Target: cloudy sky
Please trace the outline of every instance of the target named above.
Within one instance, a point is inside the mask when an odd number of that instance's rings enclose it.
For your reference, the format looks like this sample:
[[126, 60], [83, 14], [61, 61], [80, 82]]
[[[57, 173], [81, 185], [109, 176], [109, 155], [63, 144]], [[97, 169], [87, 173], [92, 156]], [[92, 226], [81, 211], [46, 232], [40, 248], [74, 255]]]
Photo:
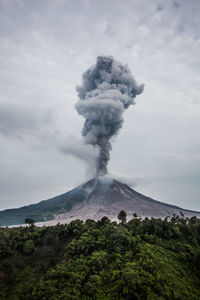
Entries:
[[[113, 141], [113, 149], [109, 166], [109, 172], [125, 181], [138, 191], [155, 199], [190, 209], [200, 210], [200, 133], [200, 6], [200, 0], [101, 0], [0, 0], [0, 209], [19, 207], [58, 195], [82, 183], [93, 176], [92, 171], [94, 156], [90, 149], [82, 149], [81, 138], [81, 129], [83, 125], [83, 118], [78, 115], [74, 107], [78, 99], [75, 87], [81, 83], [82, 73], [90, 66], [94, 64], [98, 55], [111, 55], [128, 66], [137, 81], [145, 84], [144, 92], [135, 99], [137, 103], [124, 113], [124, 125], [119, 134]], [[90, 167], [84, 160], [91, 160]], [[77, 148], [77, 157], [69, 153], [75, 153]]]

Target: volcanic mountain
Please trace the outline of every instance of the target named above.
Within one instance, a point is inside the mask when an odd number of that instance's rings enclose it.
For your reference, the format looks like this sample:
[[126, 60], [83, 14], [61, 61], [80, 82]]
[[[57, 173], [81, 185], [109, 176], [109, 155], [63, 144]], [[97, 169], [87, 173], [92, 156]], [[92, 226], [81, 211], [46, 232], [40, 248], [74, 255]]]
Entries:
[[194, 216], [200, 217], [200, 212], [183, 209], [179, 207], [154, 200], [139, 193], [134, 190], [127, 185], [116, 180], [106, 179], [103, 177], [100, 179], [94, 179], [87, 182], [66, 193], [50, 199], [39, 202], [39, 203], [15, 209], [11, 209], [0, 211], [0, 225], [3, 226], [23, 224], [26, 218], [31, 218], [40, 223], [37, 225], [53, 225], [57, 223], [67, 223], [73, 220], [78, 219], [86, 220], [87, 219], [92, 219], [96, 220], [100, 219], [104, 216], [106, 216], [112, 220], [117, 220], [118, 215], [121, 210], [125, 210], [129, 220], [135, 212], [140, 217], [148, 217], [163, 218], [174, 214], [179, 215], [181, 210], [187, 218]]

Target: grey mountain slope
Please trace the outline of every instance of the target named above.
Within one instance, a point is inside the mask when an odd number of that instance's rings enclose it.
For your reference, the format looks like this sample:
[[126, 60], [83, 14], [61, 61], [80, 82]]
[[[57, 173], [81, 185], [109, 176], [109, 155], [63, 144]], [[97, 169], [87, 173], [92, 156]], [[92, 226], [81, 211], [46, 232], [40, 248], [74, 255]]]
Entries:
[[38, 203], [18, 208], [4, 210], [0, 212], [0, 226], [4, 226], [15, 225], [23, 224], [26, 218], [32, 218], [37, 222], [41, 222], [50, 220], [54, 219], [54, 215], [63, 213], [68, 211], [78, 202], [82, 202], [85, 196], [83, 191], [80, 186], [70, 191], [58, 196], [52, 198], [47, 200], [44, 200]]
[[185, 216], [190, 217], [195, 216], [200, 217], [200, 212], [186, 210], [179, 207], [154, 200], [139, 193], [132, 189], [127, 185], [115, 180], [94, 179], [68, 192], [53, 198], [31, 205], [15, 209], [0, 211], [0, 225], [12, 225], [23, 224], [26, 217], [32, 218], [37, 222], [41, 222], [40, 225], [52, 225], [58, 223], [65, 223], [78, 218], [84, 220], [88, 219], [88, 218], [97, 220], [107, 215], [111, 220], [116, 220], [120, 210], [126, 210], [129, 219], [136, 212], [141, 217], [159, 217], [163, 218], [175, 214], [180, 214], [181, 210]]
[[84, 190], [88, 192], [87, 198], [81, 203], [77, 204], [66, 214], [59, 216], [59, 220], [72, 218], [74, 219], [79, 218], [84, 220], [88, 218], [95, 219], [99, 219], [105, 215], [107, 215], [110, 219], [115, 220], [120, 210], [125, 210], [130, 219], [135, 211], [140, 217], [159, 217], [163, 218], [167, 216], [172, 216], [174, 213], [179, 215], [181, 210], [187, 217], [196, 216], [200, 217], [200, 212], [197, 212], [183, 209], [177, 206], [172, 205], [164, 203], [154, 200], [139, 193], [132, 189], [127, 185], [114, 180], [110, 183], [102, 182], [99, 180], [92, 180], [87, 183], [83, 186]]

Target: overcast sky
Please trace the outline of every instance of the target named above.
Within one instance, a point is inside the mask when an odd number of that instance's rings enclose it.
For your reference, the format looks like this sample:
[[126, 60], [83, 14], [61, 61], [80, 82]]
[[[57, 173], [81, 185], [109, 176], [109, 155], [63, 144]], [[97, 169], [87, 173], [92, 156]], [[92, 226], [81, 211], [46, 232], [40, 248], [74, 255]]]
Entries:
[[[75, 86], [81, 83], [82, 72], [95, 63], [97, 55], [111, 55], [124, 64], [128, 65], [137, 82], [145, 84], [144, 92], [136, 98], [137, 104], [125, 112], [123, 128], [113, 142], [113, 149], [109, 166], [109, 172], [127, 182], [136, 190], [157, 200], [200, 211], [200, 86], [200, 0], [194, 0], [74, 0], [0, 0], [0, 209], [18, 207], [52, 197], [67, 191], [92, 177], [92, 169], [83, 161], [62, 150], [81, 146], [81, 131], [84, 119], [76, 113], [74, 106], [78, 100]], [[82, 156], [88, 158], [89, 152], [85, 149]], [[94, 158], [91, 152], [91, 167]]]

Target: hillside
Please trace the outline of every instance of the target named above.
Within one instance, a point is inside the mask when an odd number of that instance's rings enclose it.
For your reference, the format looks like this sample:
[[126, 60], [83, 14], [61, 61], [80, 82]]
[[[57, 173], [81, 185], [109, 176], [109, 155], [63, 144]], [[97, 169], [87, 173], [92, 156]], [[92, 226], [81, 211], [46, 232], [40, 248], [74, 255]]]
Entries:
[[88, 220], [84, 223], [79, 220], [74, 221], [69, 224], [46, 227], [34, 227], [0, 228], [0, 300], [8, 300], [35, 300], [64, 299], [83, 300], [89, 299], [105, 300], [123, 299], [130, 300], [137, 299], [146, 300], [183, 299], [194, 300], [200, 299], [200, 235], [200, 220], [194, 217], [190, 219], [175, 216], [169, 220], [154, 219], [154, 218], [142, 220], [136, 216], [127, 223], [126, 215], [122, 213], [120, 219], [121, 223], [111, 222], [106, 216], [99, 221]]
[[41, 222], [50, 220], [54, 219], [54, 215], [63, 213], [68, 211], [78, 202], [83, 201], [84, 197], [84, 191], [81, 190], [79, 186], [73, 190], [70, 191], [63, 194], [47, 200], [44, 200], [38, 203], [18, 208], [0, 211], [0, 226], [18, 225], [23, 224], [26, 218], [32, 218], [37, 222]]
[[116, 180], [107, 180], [103, 177], [102, 179], [94, 179], [87, 182], [66, 193], [50, 199], [31, 205], [15, 209], [0, 211], [0, 225], [3, 226], [23, 224], [26, 218], [31, 218], [38, 222], [42, 222], [41, 225], [54, 225], [58, 223], [68, 223], [72, 220], [79, 219], [85, 220], [89, 218], [96, 220], [100, 219], [104, 216], [108, 216], [111, 220], [115, 220], [120, 210], [126, 210], [129, 219], [132, 217], [133, 213], [137, 213], [141, 217], [157, 217], [164, 218], [167, 216], [173, 216], [173, 214], [180, 214], [180, 210], [188, 217], [196, 216], [200, 218], [200, 213], [198, 212], [186, 210], [179, 207], [154, 200], [139, 193], [134, 190], [127, 185]]

